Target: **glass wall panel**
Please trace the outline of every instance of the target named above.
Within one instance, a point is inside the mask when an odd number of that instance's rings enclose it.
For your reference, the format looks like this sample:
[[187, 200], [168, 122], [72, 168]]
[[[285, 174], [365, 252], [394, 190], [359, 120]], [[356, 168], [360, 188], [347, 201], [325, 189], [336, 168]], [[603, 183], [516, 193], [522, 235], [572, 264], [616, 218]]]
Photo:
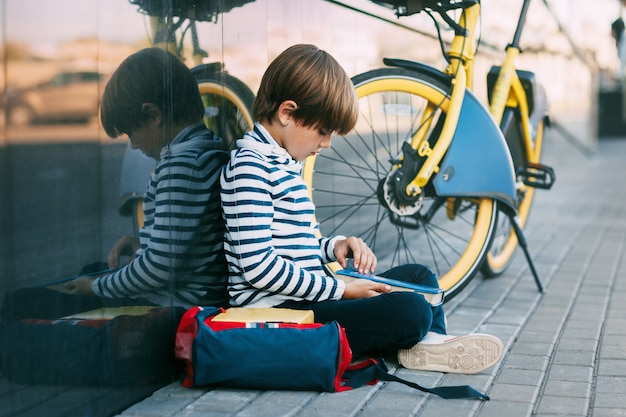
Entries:
[[[154, 302], [166, 312], [142, 316], [112, 327], [102, 310], [94, 321], [80, 312], [103, 306], [97, 300], [74, 308], [64, 299], [57, 305], [49, 291], [65, 290], [62, 280], [107, 269], [108, 254], [121, 236], [137, 237], [144, 222], [141, 201], [157, 162], [131, 147], [126, 131], [114, 140], [107, 135], [99, 119], [99, 107], [106, 84], [123, 59], [169, 37], [157, 35], [158, 21], [149, 14], [158, 8], [174, 15], [176, 43], [169, 46], [197, 76], [205, 108], [205, 123], [230, 144], [244, 133], [252, 120], [231, 116], [242, 113], [226, 90], [230, 88], [248, 111], [267, 64], [283, 50], [296, 43], [312, 43], [331, 53], [352, 76], [383, 66], [383, 56], [417, 60], [441, 69], [445, 64], [431, 19], [423, 13], [398, 20], [390, 9], [368, 0], [238, 0], [202, 1], [197, 5], [226, 7], [213, 15], [203, 8], [188, 9], [186, 0], [0, 0], [0, 299], [4, 299], [0, 327], [0, 416], [51, 415], [113, 416], [176, 378], [176, 371], [155, 372], [154, 363], [172, 355], [167, 341], [173, 334], [181, 303], [175, 290], [168, 287], [169, 301]], [[522, 42], [526, 50], [518, 66], [534, 70], [547, 87], [556, 120], [585, 119], [591, 115], [590, 95], [597, 73], [614, 74], [617, 60], [609, 24], [620, 12], [611, 0], [598, 1], [592, 13], [586, 13], [588, 2], [555, 0], [551, 11], [541, 2], [535, 2], [528, 18], [529, 29]], [[516, 0], [483, 0], [482, 38], [476, 63], [475, 87], [478, 98], [486, 103], [486, 73], [501, 57], [512, 35], [514, 22], [509, 18], [521, 2]], [[4, 297], [26, 288], [27, 294], [8, 303]], [[195, 28], [179, 16], [187, 16], [195, 9]], [[166, 352], [149, 349], [162, 337]], [[167, 285], [174, 280], [174, 267], [165, 274]], [[557, 19], [569, 23], [565, 34]], [[450, 40], [450, 30], [443, 32], [444, 43]], [[131, 259], [125, 255], [122, 265]]]

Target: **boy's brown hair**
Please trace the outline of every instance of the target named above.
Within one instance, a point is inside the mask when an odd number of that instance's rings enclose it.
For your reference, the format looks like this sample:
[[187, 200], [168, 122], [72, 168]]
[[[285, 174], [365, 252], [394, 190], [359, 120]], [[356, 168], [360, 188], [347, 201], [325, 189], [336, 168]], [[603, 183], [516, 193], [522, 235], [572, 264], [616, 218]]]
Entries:
[[253, 107], [253, 114], [258, 121], [271, 121], [283, 101], [290, 100], [295, 101], [298, 107], [293, 114], [295, 119], [304, 126], [325, 129], [345, 135], [355, 126], [358, 116], [358, 102], [352, 82], [344, 70], [330, 54], [310, 44], [297, 44], [285, 50], [272, 61], [263, 76]]
[[104, 90], [100, 111], [101, 121], [105, 132], [112, 137], [128, 134], [134, 129], [141, 127], [149, 116], [142, 109], [143, 103], [152, 103], [158, 106], [161, 110], [172, 122], [189, 124], [201, 121], [204, 114], [204, 108], [195, 78], [188, 67], [176, 56], [160, 48], [146, 48], [131, 55], [124, 60], [112, 75]]

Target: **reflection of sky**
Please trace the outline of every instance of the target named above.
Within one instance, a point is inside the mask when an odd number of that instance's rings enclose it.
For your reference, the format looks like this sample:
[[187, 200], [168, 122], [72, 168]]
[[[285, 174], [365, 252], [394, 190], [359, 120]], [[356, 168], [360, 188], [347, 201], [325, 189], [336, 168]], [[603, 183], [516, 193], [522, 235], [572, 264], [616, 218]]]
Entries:
[[[226, 63], [228, 68], [251, 85], [255, 85], [269, 59], [291, 44], [304, 41], [317, 44], [337, 57], [352, 75], [380, 65], [380, 56], [395, 56], [424, 61], [437, 66], [442, 62], [437, 44], [396, 28], [390, 24], [322, 0], [256, 0], [219, 17], [218, 24], [203, 22], [199, 26], [202, 47], [208, 50], [212, 60], [220, 60]], [[0, 36], [7, 36], [3, 41], [28, 43], [35, 52], [53, 58], [63, 56], [59, 49], [60, 43], [84, 38], [97, 38], [101, 47], [107, 42], [114, 41], [127, 43], [134, 47], [148, 44], [147, 19], [127, 0], [0, 0], [6, 14], [0, 17]], [[610, 23], [619, 13], [619, 0], [548, 0], [547, 2], [567, 28], [576, 44], [592, 54], [601, 67], [611, 67], [616, 61], [615, 47], [610, 35]], [[481, 24], [483, 40], [501, 52], [510, 40], [522, 0], [482, 0], [483, 12]], [[559, 34], [554, 21], [542, 0], [533, 0], [521, 46], [530, 50], [545, 48], [553, 52], [571, 54], [571, 49], [565, 38]], [[396, 20], [391, 11], [376, 5], [371, 0], [340, 0], [355, 7], [367, 10], [391, 20]], [[432, 22], [423, 14], [400, 19], [400, 23], [434, 34]], [[548, 60], [537, 72], [555, 71]]]
[[[28, 43], [35, 52], [53, 56], [60, 42], [84, 38], [97, 38], [104, 41], [121, 41], [134, 43], [147, 37], [147, 19], [127, 0], [0, 0], [4, 6], [5, 15], [1, 20], [2, 32], [9, 42]], [[224, 46], [235, 44], [249, 45], [258, 41], [267, 45], [266, 30], [280, 27], [296, 41], [304, 26], [313, 24], [319, 34], [331, 28], [327, 25], [340, 15], [344, 17], [331, 27], [333, 31], [349, 31], [355, 28], [350, 23], [357, 20], [368, 26], [375, 26], [377, 22], [370, 18], [364, 18], [357, 13], [323, 1], [269, 0], [250, 3], [221, 17], [220, 25], [206, 24], [199, 25], [201, 32], [208, 31], [204, 39], [210, 43], [219, 37], [224, 41]], [[610, 22], [619, 14], [619, 0], [613, 0], [548, 0], [548, 4], [567, 27], [574, 41], [584, 49], [595, 50], [597, 59], [603, 64], [608, 63], [616, 52], [611, 48], [609, 34]], [[483, 0], [483, 40], [499, 47], [507, 43], [514, 27], [516, 14], [523, 0]], [[542, 0], [535, 0], [531, 5], [527, 27], [523, 39], [526, 46], [534, 49], [543, 45], [568, 49], [562, 40], [549, 39], [557, 30]], [[392, 12], [376, 5], [370, 0], [341, 0], [355, 7], [365, 9], [390, 19], [394, 19]], [[426, 23], [425, 30], [433, 30], [430, 23], [423, 14], [407, 18], [401, 18], [401, 22], [409, 25]], [[215, 49], [214, 44], [208, 46]]]
[[144, 37], [146, 32], [143, 15], [136, 12], [137, 8], [126, 0], [4, 0], [7, 19], [2, 23], [7, 25], [6, 35], [9, 41], [30, 43], [36, 50], [49, 51], [54, 49], [59, 42], [85, 37], [97, 37], [108, 40], [117, 41], [133, 41]]
[[[128, 0], [1, 0], [5, 5], [6, 17], [2, 19], [2, 24], [7, 26], [6, 34], [9, 41], [30, 43], [36, 51], [51, 53], [59, 42], [79, 38], [97, 37], [103, 40], [133, 42], [146, 37], [146, 20]], [[585, 0], [550, 0], [549, 3], [555, 12], [568, 25], [574, 39], [583, 44], [591, 42], [589, 32], [606, 35], [611, 21], [619, 13], [619, 2], [615, 0], [596, 0], [592, 2]], [[513, 29], [515, 13], [522, 0], [483, 0], [485, 27], [491, 29], [498, 25], [506, 26], [507, 33]], [[532, 17], [535, 12], [546, 15], [546, 9], [542, 1], [535, 0], [531, 9], [529, 28], [525, 35], [526, 42], [533, 42], [534, 32], [541, 38], [547, 35], [545, 24], [533, 24]], [[286, 16], [285, 26], [300, 23], [286, 12], [292, 5], [282, 0], [267, 1], [272, 15]], [[241, 26], [245, 29], [257, 25], [264, 25], [266, 18], [261, 9], [261, 15], [255, 15], [255, 22], [244, 22]], [[354, 6], [372, 10], [373, 3], [368, 0], [344, 0]], [[315, 3], [315, 9], [328, 9], [329, 4]], [[378, 12], [392, 18], [392, 14], [378, 7]], [[305, 7], [303, 3], [297, 1], [291, 4], [296, 7]], [[249, 9], [258, 6], [250, 4], [243, 7]], [[490, 39], [490, 43], [500, 43], [498, 39]], [[322, 16], [322, 20], [329, 20], [330, 16]], [[330, 6], [331, 9], [338, 10], [337, 6]], [[485, 33], [485, 37], [489, 38], [490, 33]], [[275, 10], [272, 5], [278, 6]]]

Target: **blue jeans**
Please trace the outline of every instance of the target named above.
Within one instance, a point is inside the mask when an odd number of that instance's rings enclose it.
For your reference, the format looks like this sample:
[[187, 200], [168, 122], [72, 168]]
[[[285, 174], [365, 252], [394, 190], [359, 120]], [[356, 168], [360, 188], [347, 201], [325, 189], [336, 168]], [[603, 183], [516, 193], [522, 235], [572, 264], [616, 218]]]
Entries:
[[[432, 307], [421, 294], [410, 292], [398, 292], [379, 294], [375, 297], [353, 300], [329, 300], [321, 302], [293, 301], [284, 302], [278, 307], [313, 310], [316, 322], [324, 323], [336, 320], [346, 330], [346, 334], [354, 355], [366, 352], [390, 353], [405, 348], [410, 348], [425, 336], [427, 332], [446, 334], [444, 310], [442, 306]], [[427, 268], [421, 265], [412, 264], [397, 267], [378, 275], [399, 280], [417, 283], [438, 288], [438, 282], [434, 274]]]

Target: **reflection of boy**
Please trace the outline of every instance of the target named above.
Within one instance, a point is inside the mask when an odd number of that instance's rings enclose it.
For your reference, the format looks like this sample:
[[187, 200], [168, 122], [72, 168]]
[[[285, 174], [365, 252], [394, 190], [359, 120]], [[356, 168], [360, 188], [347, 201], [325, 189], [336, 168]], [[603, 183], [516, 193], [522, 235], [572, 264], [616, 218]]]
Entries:
[[[118, 268], [121, 255], [130, 255], [132, 260], [113, 272], [96, 277], [83, 276], [68, 282], [57, 292], [19, 290], [6, 299], [3, 311], [20, 310], [20, 300], [40, 300], [38, 309], [49, 310], [56, 304], [60, 309], [71, 308], [74, 312], [99, 306], [138, 305], [174, 306], [187, 308], [196, 305], [223, 305], [227, 303], [226, 281], [227, 270], [223, 253], [223, 227], [219, 198], [219, 174], [229, 155], [222, 150], [222, 141], [202, 124], [204, 109], [194, 75], [176, 56], [157, 48], [148, 48], [129, 56], [113, 74], [104, 91], [101, 107], [101, 122], [107, 134], [113, 138], [127, 133], [133, 147], [158, 161], [144, 197], [144, 224], [138, 238], [123, 236], [109, 253], [109, 268]], [[44, 315], [55, 314], [44, 310]]]
[[137, 52], [126, 59], [112, 76], [104, 91], [101, 110], [101, 120], [106, 133], [112, 137], [127, 134], [133, 147], [158, 161], [144, 197], [144, 225], [140, 232], [139, 241], [124, 236], [109, 254], [109, 267], [118, 267], [120, 254], [137, 253], [132, 260], [116, 272], [93, 279], [80, 278], [67, 284], [67, 289], [76, 294], [94, 294], [106, 298], [141, 298], [158, 305], [174, 305], [187, 307], [199, 304], [220, 304], [224, 301], [226, 272], [222, 248], [223, 228], [219, 206], [219, 172], [225, 161], [221, 140], [205, 127], [202, 121], [204, 110], [195, 78], [187, 67], [176, 57], [160, 49], [150, 48]]
[[623, 74], [624, 68], [624, 62], [625, 58], [624, 49], [624, 40], [623, 42], [625, 27], [624, 21], [621, 17], [612, 22], [611, 30], [616, 46], [618, 58], [620, 62], [618, 69], [617, 75], [621, 78]]
[[626, 62], [626, 43], [624, 40], [624, 35], [626, 27], [624, 21], [626, 17], [625, 13], [626, 9], [626, 0], [621, 0], [621, 11], [620, 16], [616, 20], [612, 22], [611, 27], [611, 33], [616, 45], [619, 62], [616, 74], [619, 79], [622, 79], [624, 75], [624, 69]]
[[[389, 286], [362, 279], [346, 282], [326, 274], [323, 265], [334, 260], [346, 267], [348, 258], [352, 258], [354, 267], [364, 274], [376, 268], [376, 257], [367, 245], [357, 237], [317, 237], [318, 226], [314, 221], [315, 209], [301, 176], [302, 161], [307, 157], [329, 147], [332, 133], [347, 134], [355, 125], [358, 115], [356, 95], [349, 77], [332, 56], [312, 45], [295, 45], [281, 53], [269, 66], [263, 77], [253, 109], [257, 122], [254, 129], [237, 142], [238, 148], [222, 172], [222, 208], [226, 222], [225, 249], [229, 270], [230, 304], [236, 306], [265, 307], [282, 307], [313, 310], [317, 322], [337, 320], [345, 329], [354, 354], [373, 350], [399, 352], [400, 364], [412, 368], [474, 374], [492, 366], [502, 357], [502, 342], [493, 336], [478, 334], [456, 337], [445, 336], [446, 328], [443, 307], [431, 307], [421, 294], [410, 292], [391, 292]], [[378, 275], [434, 286], [438, 285], [433, 273], [422, 265], [405, 265]], [[462, 348], [476, 356], [471, 358]]]

